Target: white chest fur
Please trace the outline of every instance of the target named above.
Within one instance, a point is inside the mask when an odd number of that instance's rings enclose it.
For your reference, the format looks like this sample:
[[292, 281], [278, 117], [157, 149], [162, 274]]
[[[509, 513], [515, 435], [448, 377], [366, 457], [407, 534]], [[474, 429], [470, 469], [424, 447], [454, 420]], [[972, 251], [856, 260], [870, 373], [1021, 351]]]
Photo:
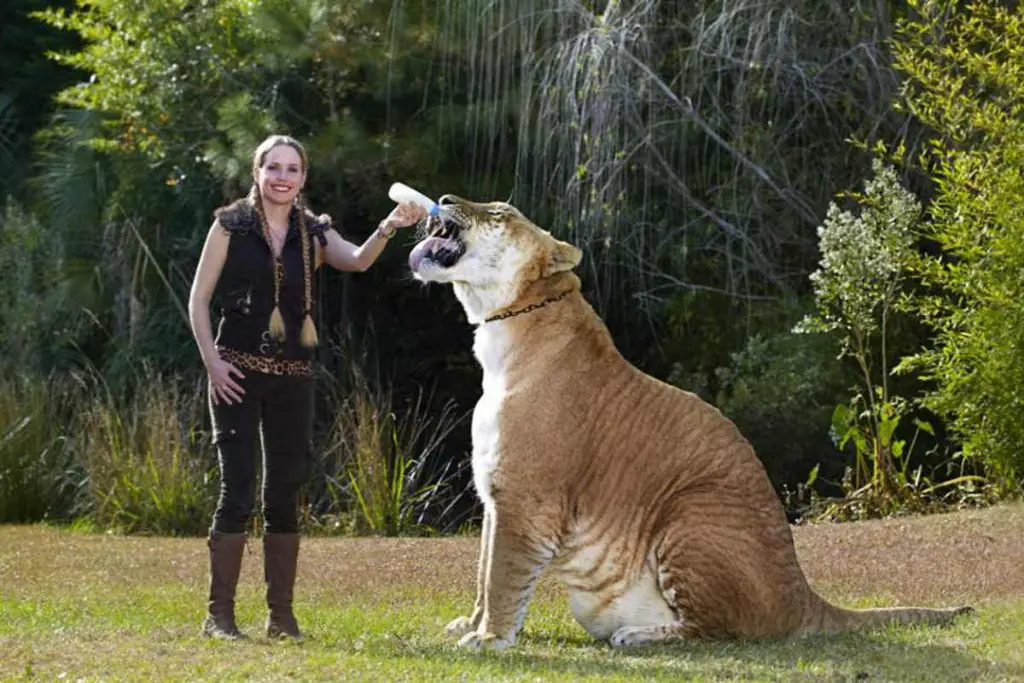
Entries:
[[501, 413], [508, 393], [506, 364], [510, 343], [504, 325], [498, 321], [478, 328], [474, 345], [474, 352], [483, 370], [483, 393], [474, 410], [472, 422], [472, 464], [475, 487], [484, 505], [491, 504], [491, 485], [494, 474], [500, 464]]

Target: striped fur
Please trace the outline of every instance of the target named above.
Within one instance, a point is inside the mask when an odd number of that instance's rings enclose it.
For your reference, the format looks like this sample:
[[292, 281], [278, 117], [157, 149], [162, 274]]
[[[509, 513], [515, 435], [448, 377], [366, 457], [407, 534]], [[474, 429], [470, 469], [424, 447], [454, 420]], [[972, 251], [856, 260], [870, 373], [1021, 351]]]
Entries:
[[[471, 615], [454, 620], [448, 628], [465, 646], [499, 648], [513, 644], [537, 579], [546, 568], [565, 584], [575, 619], [592, 635], [617, 645], [638, 645], [689, 638], [745, 638], [827, 633], [890, 623], [945, 623], [970, 608], [847, 610], [829, 604], [810, 588], [800, 567], [783, 508], [751, 446], [727, 418], [700, 398], [654, 379], [629, 364], [616, 349], [604, 324], [579, 292], [579, 280], [570, 270], [579, 262], [578, 250], [549, 236], [508, 205], [478, 204], [443, 197], [447, 240], [458, 240], [465, 255], [443, 267], [431, 260], [432, 236], [419, 245], [409, 261], [419, 279], [452, 283], [470, 321], [479, 324], [473, 348], [483, 370], [483, 393], [474, 412], [472, 429], [474, 482], [484, 507], [476, 605]], [[513, 315], [483, 323], [501, 313]]]

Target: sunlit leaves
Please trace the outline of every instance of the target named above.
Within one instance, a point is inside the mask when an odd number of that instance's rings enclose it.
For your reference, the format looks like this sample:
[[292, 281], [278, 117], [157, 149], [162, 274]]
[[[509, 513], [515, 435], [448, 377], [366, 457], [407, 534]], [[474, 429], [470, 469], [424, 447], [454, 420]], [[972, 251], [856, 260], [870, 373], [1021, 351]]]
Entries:
[[935, 344], [906, 360], [902, 367], [915, 372], [935, 385], [924, 403], [949, 419], [953, 431], [962, 439], [964, 456], [979, 458], [1004, 488], [1012, 488], [1024, 466], [1024, 422], [1020, 418], [1024, 404], [1024, 199], [1024, 41], [1024, 9], [986, 2], [938, 2], [915, 0], [911, 4], [921, 19], [902, 23], [894, 48], [897, 67], [906, 75], [902, 105], [936, 133], [928, 154], [918, 161], [935, 178], [936, 196], [929, 208], [930, 219], [922, 225], [923, 236], [935, 247], [910, 263], [913, 274], [927, 287], [910, 301], [914, 309], [935, 332]]
[[80, 0], [74, 12], [48, 10], [37, 15], [52, 25], [79, 33], [87, 41], [84, 50], [53, 57], [90, 75], [88, 79], [60, 93], [59, 100], [66, 105], [111, 114], [117, 124], [109, 133], [109, 139], [125, 151], [138, 150], [160, 159], [183, 137], [204, 134], [212, 130], [211, 105], [236, 82], [250, 65], [245, 55], [251, 42], [251, 3], [231, 0], [197, 3], [175, 0], [136, 2], [113, 0]]

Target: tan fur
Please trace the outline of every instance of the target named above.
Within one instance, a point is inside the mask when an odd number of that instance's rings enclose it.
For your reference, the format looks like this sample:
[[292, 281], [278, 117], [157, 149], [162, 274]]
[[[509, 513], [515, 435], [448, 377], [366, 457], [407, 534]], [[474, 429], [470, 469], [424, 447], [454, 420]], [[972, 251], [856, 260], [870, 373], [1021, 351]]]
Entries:
[[[425, 240], [410, 262], [418, 278], [452, 283], [472, 322], [478, 323], [474, 350], [484, 370], [483, 393], [473, 417], [473, 464], [476, 487], [484, 506], [477, 600], [472, 615], [453, 620], [448, 631], [463, 635], [462, 645], [500, 648], [514, 643], [536, 578], [547, 568], [565, 582], [574, 616], [594, 637], [609, 638], [613, 645], [635, 645], [694, 637], [766, 637], [833, 632], [886, 623], [945, 623], [970, 608], [936, 609], [845, 610], [827, 603], [810, 588], [799, 565], [783, 508], [751, 446], [728, 419], [700, 398], [654, 379], [629, 364], [616, 349], [605, 325], [579, 292], [579, 279], [569, 270], [579, 262], [581, 252], [536, 227], [512, 207], [446, 198], [441, 201], [444, 219], [457, 226], [466, 252], [453, 266], [441, 268], [422, 254], [440, 245]], [[526, 310], [520, 314], [483, 323], [490, 317]]]

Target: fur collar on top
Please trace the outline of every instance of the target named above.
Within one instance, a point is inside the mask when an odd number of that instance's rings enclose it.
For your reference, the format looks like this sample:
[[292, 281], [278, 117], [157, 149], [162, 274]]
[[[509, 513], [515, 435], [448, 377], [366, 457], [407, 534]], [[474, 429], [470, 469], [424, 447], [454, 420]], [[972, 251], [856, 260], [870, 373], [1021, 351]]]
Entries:
[[[214, 213], [217, 222], [226, 230], [234, 232], [260, 231], [256, 207], [250, 198], [246, 197], [237, 200], [230, 204], [216, 209]], [[327, 214], [317, 215], [307, 209], [304, 209], [307, 227], [310, 233], [319, 236], [332, 225], [332, 218]]]

